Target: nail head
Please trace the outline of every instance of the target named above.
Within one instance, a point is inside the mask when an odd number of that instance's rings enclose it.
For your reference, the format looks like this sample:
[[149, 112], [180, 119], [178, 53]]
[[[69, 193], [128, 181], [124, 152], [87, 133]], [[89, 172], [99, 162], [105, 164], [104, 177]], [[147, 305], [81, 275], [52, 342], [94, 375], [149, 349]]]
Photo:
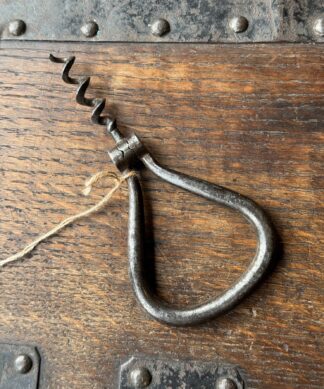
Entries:
[[138, 367], [140, 368], [136, 368], [131, 372], [130, 376], [131, 384], [132, 384], [134, 388], [140, 389], [141, 388], [145, 388], [149, 386], [151, 382], [152, 378], [151, 374], [147, 368], [143, 367]]
[[322, 17], [315, 20], [313, 28], [316, 35], [320, 36], [324, 36], [324, 17]]
[[234, 17], [230, 20], [229, 25], [232, 30], [236, 33], [241, 33], [247, 30], [249, 23], [247, 19], [243, 16], [237, 16], [239, 17]]
[[25, 374], [29, 372], [31, 369], [33, 365], [33, 361], [32, 360], [28, 355], [24, 354], [18, 356], [17, 357], [14, 362], [14, 366], [16, 371], [21, 374]]
[[97, 22], [91, 21], [86, 23], [81, 27], [81, 31], [84, 36], [88, 38], [96, 36], [99, 29]]
[[8, 28], [10, 34], [14, 36], [19, 36], [23, 34], [26, 30], [26, 25], [24, 21], [22, 20], [16, 19], [18, 20], [13, 20], [9, 23]]
[[164, 19], [156, 19], [151, 25], [151, 31], [152, 35], [160, 37], [170, 32], [170, 25], [168, 21]]
[[237, 389], [237, 385], [231, 378], [227, 377], [223, 377], [219, 379], [216, 384], [216, 389]]

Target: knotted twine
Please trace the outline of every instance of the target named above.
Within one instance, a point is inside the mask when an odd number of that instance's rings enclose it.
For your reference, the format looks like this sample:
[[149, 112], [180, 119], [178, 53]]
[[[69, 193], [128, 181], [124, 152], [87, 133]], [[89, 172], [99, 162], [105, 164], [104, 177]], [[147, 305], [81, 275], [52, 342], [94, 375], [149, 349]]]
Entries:
[[113, 195], [122, 185], [128, 178], [136, 175], [136, 172], [132, 171], [124, 175], [118, 177], [117, 175], [108, 171], [100, 171], [94, 175], [88, 180], [85, 182], [85, 186], [83, 190], [83, 194], [88, 197], [94, 185], [96, 184], [104, 178], [113, 178], [116, 182], [115, 186], [97, 203], [93, 206], [81, 212], [71, 216], [65, 219], [49, 231], [35, 239], [35, 240], [26, 246], [19, 252], [3, 260], [0, 260], [0, 268], [7, 264], [21, 259], [31, 252], [36, 246], [50, 237], [56, 234], [67, 226], [82, 218], [87, 217], [102, 210], [107, 204]]

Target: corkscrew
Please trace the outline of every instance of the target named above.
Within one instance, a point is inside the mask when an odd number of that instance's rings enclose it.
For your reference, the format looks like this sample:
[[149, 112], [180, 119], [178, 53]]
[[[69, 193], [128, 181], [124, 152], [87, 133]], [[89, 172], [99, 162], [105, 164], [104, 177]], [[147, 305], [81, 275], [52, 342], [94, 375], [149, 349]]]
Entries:
[[75, 61], [75, 56], [64, 59], [50, 55], [50, 60], [57, 63], [63, 63], [62, 79], [65, 83], [78, 85], [76, 96], [76, 100], [79, 104], [88, 106], [93, 108], [91, 121], [96, 124], [105, 125], [109, 133], [117, 144], [108, 154], [115, 165], [123, 174], [135, 168], [136, 162], [141, 161], [143, 165], [161, 179], [171, 184], [208, 200], [228, 207], [242, 214], [253, 226], [258, 238], [258, 247], [252, 262], [236, 283], [210, 301], [197, 306], [181, 309], [174, 308], [162, 300], [153, 290], [150, 284], [148, 272], [144, 265], [145, 251], [144, 243], [145, 231], [144, 204], [139, 175], [132, 175], [127, 179], [129, 195], [128, 244], [129, 271], [135, 295], [141, 306], [154, 318], [161, 322], [172, 325], [192, 325], [209, 320], [226, 312], [239, 303], [263, 277], [270, 265], [275, 247], [275, 235], [273, 227], [265, 212], [252, 200], [234, 191], [161, 166], [155, 160], [135, 134], [125, 138], [117, 128], [116, 121], [108, 116], [102, 116], [106, 100], [95, 98], [86, 98], [85, 94], [90, 82], [90, 76], [77, 79], [70, 77], [69, 73]]

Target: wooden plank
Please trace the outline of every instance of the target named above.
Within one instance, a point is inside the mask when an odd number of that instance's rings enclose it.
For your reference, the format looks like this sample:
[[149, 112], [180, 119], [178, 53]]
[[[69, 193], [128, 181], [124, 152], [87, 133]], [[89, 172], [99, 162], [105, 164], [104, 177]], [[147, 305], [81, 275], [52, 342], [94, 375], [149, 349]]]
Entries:
[[[278, 259], [276, 269], [251, 296], [229, 313], [209, 323], [192, 328], [171, 328], [156, 322], [143, 313], [134, 298], [127, 273], [127, 190], [120, 191], [104, 212], [75, 224], [38, 247], [29, 258], [4, 268], [0, 271], [0, 341], [28, 343], [38, 345], [43, 356], [41, 388], [115, 388], [119, 363], [137, 353], [183, 359], [221, 360], [240, 365], [247, 372], [250, 388], [321, 388], [324, 380], [321, 362], [322, 255], [323, 131], [323, 46], [291, 45], [174, 45], [11, 43], [2, 43], [0, 54], [0, 147], [1, 171], [0, 204], [1, 223], [0, 232], [1, 258], [7, 257], [66, 217], [97, 202], [107, 189], [99, 188], [89, 199], [80, 195], [84, 180], [99, 170], [114, 169], [105, 152], [113, 146], [103, 128], [89, 124], [90, 111], [74, 102], [74, 87], [63, 84], [59, 76], [62, 67], [48, 62], [48, 53], [77, 56], [75, 75], [93, 75], [89, 94], [108, 98], [108, 110], [116, 116], [123, 133], [136, 132], [160, 162], [170, 167], [231, 188], [256, 200], [271, 216], [281, 237], [284, 255]], [[154, 261], [158, 291], [167, 301], [180, 306], [204, 301], [234, 282], [250, 261], [256, 244], [252, 230], [238, 214], [173, 189], [144, 171], [144, 182], [148, 229], [147, 248]]]

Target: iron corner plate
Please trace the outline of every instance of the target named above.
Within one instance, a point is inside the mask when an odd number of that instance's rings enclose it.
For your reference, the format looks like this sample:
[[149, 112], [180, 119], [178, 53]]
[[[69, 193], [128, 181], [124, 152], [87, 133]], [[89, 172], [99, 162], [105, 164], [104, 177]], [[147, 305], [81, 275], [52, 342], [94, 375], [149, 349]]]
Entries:
[[238, 367], [233, 365], [215, 362], [179, 361], [180, 360], [158, 359], [145, 356], [133, 356], [121, 366], [119, 380], [119, 389], [133, 389], [138, 388], [161, 389], [175, 389], [184, 388], [207, 389], [242, 389], [246, 388], [246, 378], [244, 372]]
[[37, 389], [38, 385], [40, 368], [40, 355], [36, 347], [27, 345], [0, 344], [0, 389]]

